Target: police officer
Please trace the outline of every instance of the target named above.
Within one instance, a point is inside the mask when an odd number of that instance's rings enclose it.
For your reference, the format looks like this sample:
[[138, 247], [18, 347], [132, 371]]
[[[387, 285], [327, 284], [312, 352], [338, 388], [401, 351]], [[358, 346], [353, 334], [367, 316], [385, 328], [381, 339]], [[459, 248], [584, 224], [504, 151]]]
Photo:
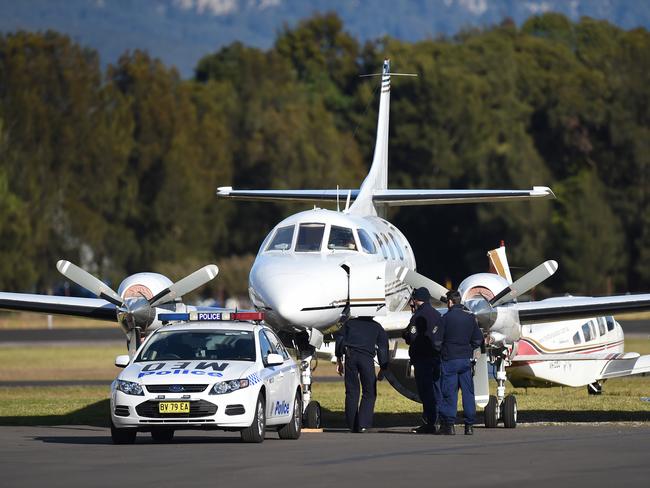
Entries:
[[414, 369], [414, 373], [418, 394], [422, 402], [425, 424], [413, 430], [414, 433], [435, 433], [438, 416], [438, 407], [442, 397], [440, 387], [440, 352], [435, 350], [434, 345], [438, 336], [441, 317], [438, 311], [433, 308], [430, 303], [431, 296], [427, 288], [422, 287], [414, 290], [411, 305], [414, 314], [402, 335], [409, 347], [410, 362]]
[[478, 325], [475, 315], [461, 304], [461, 297], [458, 291], [449, 291], [447, 295], [448, 312], [442, 318], [440, 329], [442, 342], [436, 346], [441, 347], [442, 363], [442, 372], [441, 383], [443, 398], [440, 410], [442, 423], [439, 434], [450, 435], [455, 435], [454, 423], [456, 419], [457, 407], [458, 387], [462, 392], [462, 401], [464, 414], [465, 434], [472, 436], [476, 413], [471, 361], [474, 356], [474, 351], [483, 344], [483, 335]]
[[[376, 380], [374, 358], [376, 353], [381, 371], [388, 367], [388, 336], [380, 324], [369, 317], [361, 317], [348, 320], [336, 335], [335, 354], [337, 358], [337, 371], [339, 375], [344, 374], [346, 394], [345, 403], [345, 413], [347, 423], [351, 431], [363, 433], [372, 426], [374, 408], [376, 397]], [[361, 383], [362, 398], [359, 404], [360, 391], [359, 382]], [[341, 359], [345, 356], [345, 366]]]

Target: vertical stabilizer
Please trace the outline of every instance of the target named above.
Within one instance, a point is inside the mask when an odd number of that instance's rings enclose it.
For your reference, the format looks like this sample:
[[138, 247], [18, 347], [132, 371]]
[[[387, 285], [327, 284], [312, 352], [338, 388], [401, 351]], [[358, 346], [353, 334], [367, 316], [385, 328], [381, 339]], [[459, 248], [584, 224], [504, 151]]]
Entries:
[[497, 274], [507, 280], [511, 284], [513, 283], [509, 266], [506, 254], [506, 249], [502, 240], [500, 247], [490, 251], [488, 251], [488, 255], [490, 262], [490, 272]]
[[378, 212], [373, 203], [373, 194], [375, 190], [380, 190], [387, 189], [388, 175], [388, 143], [389, 121], [390, 91], [390, 64], [389, 60], [384, 60], [382, 73], [380, 101], [379, 106], [376, 141], [372, 164], [369, 172], [361, 186], [360, 192], [350, 209], [350, 214], [363, 215], [377, 215]]

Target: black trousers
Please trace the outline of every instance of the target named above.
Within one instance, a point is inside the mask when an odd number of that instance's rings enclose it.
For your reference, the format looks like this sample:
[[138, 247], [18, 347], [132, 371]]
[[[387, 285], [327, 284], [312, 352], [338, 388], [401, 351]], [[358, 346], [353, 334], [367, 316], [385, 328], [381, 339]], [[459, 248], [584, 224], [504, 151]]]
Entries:
[[438, 409], [442, 400], [442, 396], [440, 382], [440, 360], [436, 357], [429, 357], [425, 358], [418, 358], [410, 360], [414, 370], [414, 374], [419, 397], [423, 405], [423, 416], [428, 424], [432, 425], [436, 422], [438, 415]]
[[[348, 426], [351, 430], [357, 430], [363, 428], [369, 428], [372, 426], [374, 409], [377, 393], [376, 392], [376, 378], [374, 362], [374, 358], [366, 354], [348, 349], [345, 354], [345, 389], [346, 393], [345, 400], [345, 413]], [[360, 392], [362, 395], [361, 402], [359, 403]]]

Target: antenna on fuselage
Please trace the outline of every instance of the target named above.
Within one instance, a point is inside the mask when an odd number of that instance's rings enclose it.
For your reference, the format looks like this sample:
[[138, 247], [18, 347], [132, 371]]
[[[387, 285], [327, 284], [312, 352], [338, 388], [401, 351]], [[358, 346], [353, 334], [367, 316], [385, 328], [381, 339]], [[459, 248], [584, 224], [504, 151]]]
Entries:
[[348, 213], [349, 211], [350, 202], [351, 196], [351, 189], [350, 189], [347, 196], [345, 210], [344, 208], [344, 213]]
[[337, 212], [340, 212], [340, 208], [339, 193], [339, 186], [337, 183], [337, 190], [336, 194], [337, 204]]

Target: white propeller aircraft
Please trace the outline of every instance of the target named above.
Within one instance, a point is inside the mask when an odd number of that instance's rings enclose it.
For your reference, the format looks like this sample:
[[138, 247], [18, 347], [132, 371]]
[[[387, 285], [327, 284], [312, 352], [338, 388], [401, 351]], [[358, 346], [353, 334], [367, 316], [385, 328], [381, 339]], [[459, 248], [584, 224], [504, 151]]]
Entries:
[[[534, 187], [529, 190], [474, 190], [388, 189], [388, 150], [390, 83], [392, 74], [387, 59], [383, 66], [376, 141], [372, 165], [359, 190], [246, 190], [224, 187], [218, 188], [217, 197], [239, 200], [337, 203], [337, 211], [316, 208], [293, 215], [277, 224], [262, 243], [249, 276], [249, 293], [254, 306], [265, 313], [266, 322], [277, 330], [286, 342], [299, 351], [306, 409], [320, 410], [317, 402], [310, 401], [311, 374], [310, 362], [316, 348], [321, 346], [324, 336], [335, 331], [347, 316], [374, 316], [393, 335], [405, 327], [411, 314], [403, 310], [414, 286], [427, 286], [433, 297], [443, 297], [447, 289], [415, 273], [416, 265], [411, 246], [404, 235], [384, 218], [389, 206], [455, 204], [555, 198], [548, 187]], [[513, 284], [495, 274], [472, 275], [461, 284], [466, 305], [479, 315], [482, 327], [490, 343], [489, 358], [497, 364], [499, 372], [499, 393], [493, 403], [497, 418], [501, 415], [505, 400], [505, 367], [512, 358], [508, 355], [522, 336], [522, 324], [576, 317], [590, 317], [597, 313], [609, 313], [650, 308], [650, 295], [552, 300], [522, 304], [516, 304], [516, 298], [551, 275], [557, 268], [557, 262], [547, 261]], [[481, 364], [483, 382], [478, 389], [480, 406], [487, 405], [487, 354]], [[412, 398], [418, 398], [399, 381], [399, 374], [388, 377], [397, 390]], [[491, 300], [481, 297], [480, 291], [491, 291]], [[345, 199], [344, 211], [339, 211], [341, 198]], [[505, 406], [516, 403], [515, 397], [510, 397]]]

